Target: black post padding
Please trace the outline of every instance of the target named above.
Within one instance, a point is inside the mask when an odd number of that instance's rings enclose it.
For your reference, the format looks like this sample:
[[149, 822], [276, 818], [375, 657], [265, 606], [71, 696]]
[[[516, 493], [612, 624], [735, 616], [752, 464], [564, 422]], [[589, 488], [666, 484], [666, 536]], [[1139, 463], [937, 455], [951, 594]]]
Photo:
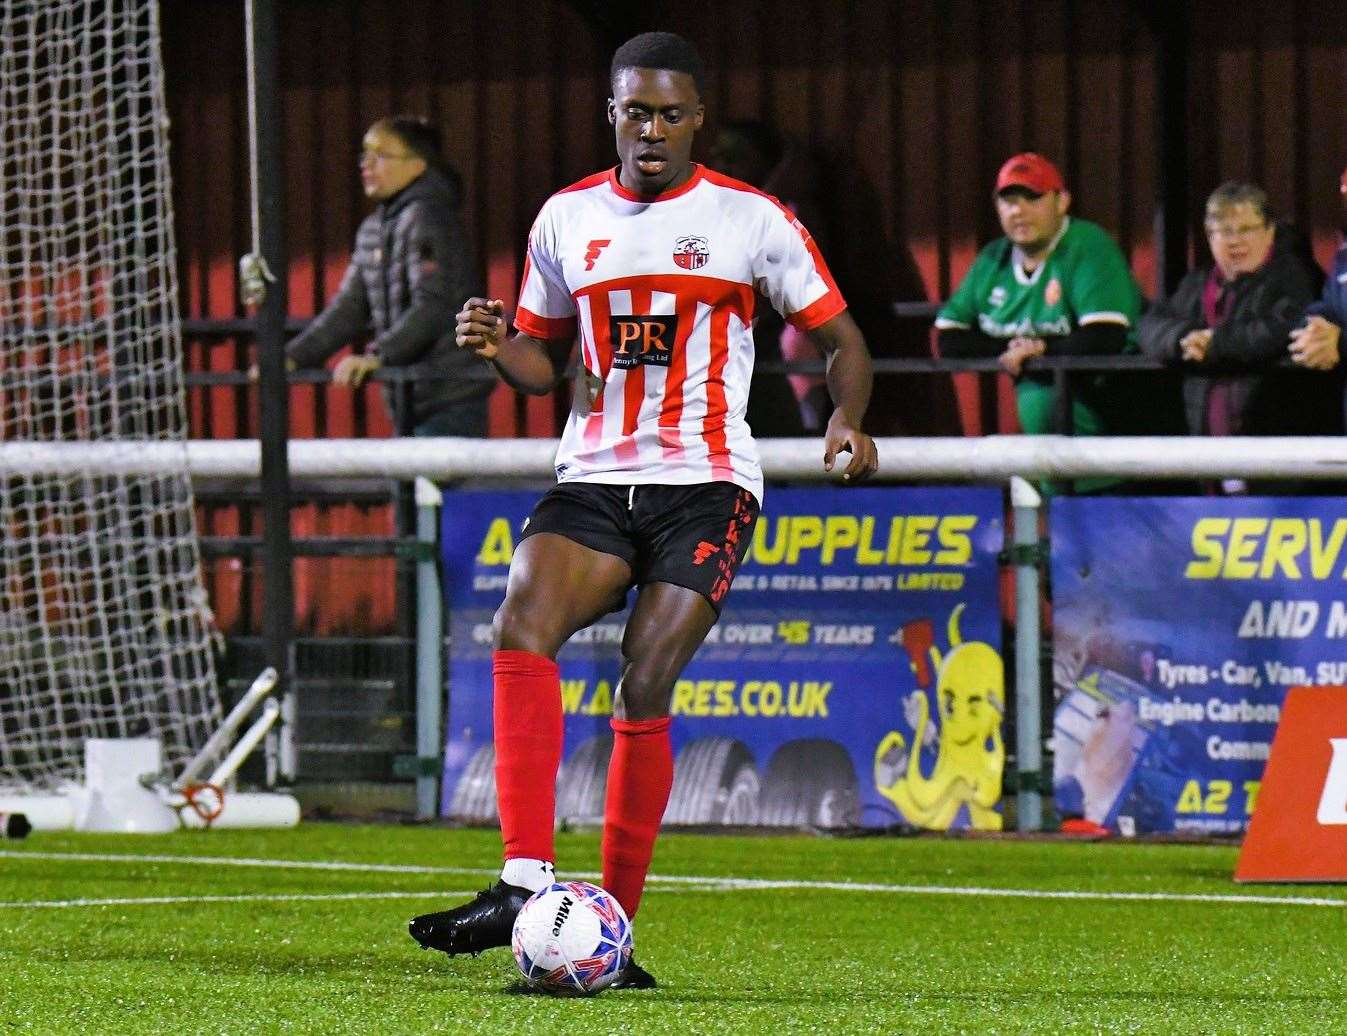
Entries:
[[[263, 496], [263, 606], [262, 627], [266, 648], [266, 662], [280, 674], [275, 694], [280, 701], [292, 687], [293, 594], [288, 461], [288, 387], [286, 382], [285, 343], [287, 307], [283, 162], [281, 142], [278, 54], [278, 0], [254, 0], [253, 33], [258, 161], [258, 183], [261, 253], [276, 280], [268, 284], [265, 299], [256, 313], [260, 397], [261, 481]], [[283, 752], [279, 779], [288, 784], [296, 777]]]

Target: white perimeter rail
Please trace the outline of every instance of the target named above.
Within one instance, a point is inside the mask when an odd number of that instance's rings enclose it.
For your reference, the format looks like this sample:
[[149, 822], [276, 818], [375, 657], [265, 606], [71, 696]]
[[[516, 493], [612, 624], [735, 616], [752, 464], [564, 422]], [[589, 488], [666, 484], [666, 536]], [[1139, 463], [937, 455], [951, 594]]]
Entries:
[[[989, 436], [972, 438], [885, 438], [878, 440], [881, 477], [915, 480], [1004, 481], [1016, 475], [1026, 479], [1066, 479], [1107, 476], [1155, 479], [1230, 478], [1347, 479], [1347, 437], [1123, 437]], [[409, 480], [421, 476], [437, 481], [471, 478], [552, 477], [556, 439], [516, 439], [401, 438], [374, 440], [292, 440], [289, 445], [290, 476], [296, 478], [384, 477]], [[0, 442], [0, 476], [77, 475], [93, 470], [111, 474], [154, 474], [184, 470], [196, 478], [253, 479], [260, 477], [260, 446], [257, 440], [193, 440], [185, 442], [104, 441], [89, 443]], [[802, 481], [837, 480], [847, 458], [843, 455], [831, 476], [822, 470], [822, 438], [761, 440], [758, 445], [766, 477]]]

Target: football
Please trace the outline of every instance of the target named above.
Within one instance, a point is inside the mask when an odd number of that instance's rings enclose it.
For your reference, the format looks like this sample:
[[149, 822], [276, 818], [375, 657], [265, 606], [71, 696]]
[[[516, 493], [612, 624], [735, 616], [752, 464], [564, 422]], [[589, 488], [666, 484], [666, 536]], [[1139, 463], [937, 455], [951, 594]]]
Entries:
[[580, 995], [597, 993], [612, 983], [626, 966], [633, 949], [631, 925], [619, 902], [602, 888], [586, 882], [574, 881], [553, 884], [535, 893], [522, 907], [513, 926], [512, 951], [527, 984], [550, 993]]

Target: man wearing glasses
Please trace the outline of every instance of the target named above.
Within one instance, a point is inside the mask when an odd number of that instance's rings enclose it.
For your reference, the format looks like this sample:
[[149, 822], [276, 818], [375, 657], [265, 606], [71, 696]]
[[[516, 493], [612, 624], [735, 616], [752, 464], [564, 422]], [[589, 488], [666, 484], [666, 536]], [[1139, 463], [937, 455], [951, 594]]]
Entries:
[[[358, 227], [352, 259], [337, 293], [314, 321], [286, 347], [291, 366], [318, 367], [344, 346], [368, 338], [366, 348], [342, 359], [333, 370], [334, 383], [357, 388], [380, 366], [432, 365], [444, 378], [420, 380], [413, 386], [411, 423], [416, 435], [486, 436], [487, 398], [493, 388], [492, 380], [473, 377], [482, 364], [456, 347], [453, 321], [460, 299], [477, 291], [478, 279], [472, 252], [459, 218], [460, 191], [458, 176], [442, 159], [439, 132], [425, 120], [406, 115], [376, 121], [363, 136], [358, 168], [364, 193], [377, 207]], [[391, 393], [384, 393], [392, 415]]]
[[[1328, 377], [1289, 367], [1287, 341], [1317, 293], [1323, 277], [1302, 234], [1290, 225], [1272, 220], [1265, 191], [1253, 184], [1230, 181], [1217, 188], [1206, 202], [1205, 225], [1212, 261], [1188, 273], [1172, 296], [1158, 300], [1140, 322], [1139, 341], [1146, 354], [1183, 367], [1185, 415], [1190, 433], [1207, 435], [1332, 434], [1339, 430], [1337, 394]], [[1225, 485], [1226, 492], [1241, 492], [1244, 486]]]

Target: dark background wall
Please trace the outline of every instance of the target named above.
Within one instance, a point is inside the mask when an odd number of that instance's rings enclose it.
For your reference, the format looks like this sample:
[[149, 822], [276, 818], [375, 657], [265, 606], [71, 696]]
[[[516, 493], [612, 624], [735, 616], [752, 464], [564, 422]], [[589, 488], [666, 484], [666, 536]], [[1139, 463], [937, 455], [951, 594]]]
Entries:
[[[1074, 195], [1074, 211], [1104, 224], [1121, 242], [1145, 293], [1156, 289], [1152, 226], [1156, 191], [1157, 43], [1145, 3], [1092, 0], [901, 0], [798, 0], [649, 2], [634, 16], [588, 0], [286, 0], [280, 7], [290, 311], [302, 317], [318, 311], [341, 278], [356, 224], [367, 211], [354, 166], [360, 137], [370, 121], [389, 112], [422, 112], [439, 122], [466, 187], [466, 216], [491, 294], [513, 301], [527, 226], [550, 192], [612, 161], [611, 131], [603, 118], [607, 60], [614, 45], [636, 31], [660, 26], [695, 39], [710, 64], [706, 142], [724, 117], [765, 118], [816, 155], [825, 188], [820, 197], [826, 254], [877, 356], [925, 355], [930, 347], [925, 327], [891, 317], [891, 301], [943, 299], [966, 270], [978, 246], [996, 234], [989, 184], [1006, 155], [1031, 147], [1059, 161]], [[1221, 180], [1237, 176], [1262, 182], [1276, 207], [1311, 232], [1321, 262], [1334, 250], [1341, 212], [1337, 186], [1347, 151], [1347, 9], [1331, 1], [1191, 3], [1187, 126], [1190, 233], [1198, 229], [1202, 198]], [[236, 317], [235, 262], [248, 248], [247, 135], [242, 3], [235, 0], [173, 0], [162, 8], [184, 315]], [[931, 376], [878, 381], [872, 424], [884, 434], [952, 434], [983, 431], [972, 387]], [[296, 389], [291, 412], [294, 435], [389, 434], [376, 392]], [[229, 437], [255, 433], [255, 402], [216, 388], [193, 398], [193, 435]], [[493, 399], [492, 434], [554, 435], [558, 409], [553, 400], [520, 398], [502, 387]], [[200, 369], [235, 369], [249, 360], [246, 342], [193, 343], [190, 362]], [[238, 522], [222, 513], [218, 532]]]

